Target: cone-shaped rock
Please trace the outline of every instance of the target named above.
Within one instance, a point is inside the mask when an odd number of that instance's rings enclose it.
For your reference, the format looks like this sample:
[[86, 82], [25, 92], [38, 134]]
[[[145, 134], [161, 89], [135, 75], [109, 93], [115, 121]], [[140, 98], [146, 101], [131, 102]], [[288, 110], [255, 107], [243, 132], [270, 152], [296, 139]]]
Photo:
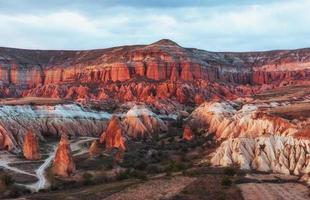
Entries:
[[118, 150], [123, 151], [126, 149], [125, 144], [125, 139], [123, 136], [122, 131], [123, 133], [123, 128], [120, 121], [116, 116], [112, 116], [105, 131], [102, 134], [100, 138], [100, 143], [104, 145], [104, 147], [108, 150], [115, 148], [120, 149]]
[[37, 138], [35, 134], [33, 133], [32, 129], [28, 129], [30, 130], [25, 134], [23, 144], [23, 153], [24, 157], [28, 160], [37, 160], [41, 158], [39, 151], [38, 139]]
[[53, 163], [53, 170], [54, 174], [59, 176], [66, 177], [68, 176], [75, 171], [75, 165], [72, 157], [70, 145], [66, 136], [62, 136], [57, 149]]
[[99, 141], [96, 140], [92, 141], [92, 142], [89, 148], [89, 155], [90, 157], [94, 157], [100, 154], [100, 150], [98, 146], [98, 142]]
[[193, 139], [193, 134], [189, 126], [185, 126], [183, 134], [183, 140], [185, 140], [189, 141]]
[[131, 137], [136, 138], [140, 137], [143, 138], [150, 135], [159, 133], [167, 131], [168, 129], [165, 123], [154, 113], [146, 107], [144, 106], [135, 105], [134, 107], [129, 110], [122, 121], [127, 134]]

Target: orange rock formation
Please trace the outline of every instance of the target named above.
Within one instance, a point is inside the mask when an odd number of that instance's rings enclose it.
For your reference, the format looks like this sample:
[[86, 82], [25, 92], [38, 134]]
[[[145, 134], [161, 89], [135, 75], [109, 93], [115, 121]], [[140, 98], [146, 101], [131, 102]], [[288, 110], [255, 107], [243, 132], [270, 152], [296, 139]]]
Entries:
[[37, 160], [41, 158], [39, 151], [40, 151], [37, 137], [36, 136], [33, 132], [32, 129], [28, 129], [30, 130], [25, 134], [24, 138], [23, 147], [23, 153], [24, 157], [28, 160]]
[[75, 163], [74, 163], [69, 142], [67, 136], [63, 135], [62, 135], [61, 139], [58, 145], [57, 149], [53, 163], [53, 173], [56, 175], [64, 177], [68, 177], [69, 175], [75, 171]]
[[193, 139], [193, 134], [189, 126], [185, 126], [183, 133], [183, 140], [185, 140], [189, 141]]

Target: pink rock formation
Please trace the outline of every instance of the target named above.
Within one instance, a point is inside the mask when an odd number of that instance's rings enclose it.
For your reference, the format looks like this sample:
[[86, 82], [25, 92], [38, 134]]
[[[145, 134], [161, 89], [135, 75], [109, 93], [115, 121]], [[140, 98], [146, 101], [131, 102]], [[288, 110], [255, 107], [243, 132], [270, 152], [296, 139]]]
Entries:
[[61, 139], [58, 145], [57, 149], [53, 163], [53, 173], [56, 175], [64, 177], [67, 177], [75, 171], [75, 163], [74, 163], [69, 142], [67, 136], [63, 135], [62, 135]]
[[310, 172], [310, 156], [309, 152], [310, 148], [309, 132], [285, 119], [277, 116], [272, 116], [264, 111], [278, 105], [272, 104], [245, 104], [242, 106], [226, 102], [209, 102], [203, 104], [194, 111], [189, 117], [188, 124], [208, 133], [214, 134], [218, 140], [227, 139], [218, 147], [211, 160], [211, 164], [226, 166], [233, 165], [237, 165], [244, 169], [254, 169], [260, 171], [299, 175], [301, 176]]
[[185, 126], [183, 133], [183, 138], [182, 136], [183, 140], [190, 141], [193, 139], [193, 134], [189, 126]]
[[41, 158], [40, 153], [40, 151], [37, 137], [36, 136], [33, 132], [32, 129], [29, 129], [27, 133], [25, 134], [23, 144], [23, 153], [24, 157], [28, 160], [37, 160]]
[[118, 118], [117, 118], [114, 114], [108, 123], [108, 125], [106, 129], [101, 135], [100, 139], [100, 143], [104, 145], [105, 149], [110, 150], [114, 148], [115, 148], [121, 151], [125, 151], [126, 150], [125, 143], [125, 139], [122, 125]]
[[122, 121], [125, 130], [127, 135], [134, 138], [140, 137], [141, 138], [148, 136], [151, 136], [152, 134], [156, 134], [160, 132], [164, 132], [168, 130], [168, 129], [165, 123], [154, 113], [148, 109], [144, 106], [139, 106], [137, 105], [135, 106], [129, 110]]

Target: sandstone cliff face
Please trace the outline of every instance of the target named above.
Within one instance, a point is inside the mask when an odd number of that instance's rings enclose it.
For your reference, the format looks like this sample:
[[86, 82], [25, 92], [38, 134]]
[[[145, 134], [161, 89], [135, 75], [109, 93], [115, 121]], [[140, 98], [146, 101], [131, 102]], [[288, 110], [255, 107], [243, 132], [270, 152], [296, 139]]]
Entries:
[[81, 83], [87, 84], [89, 88], [91, 84], [96, 83], [124, 82], [134, 78], [140, 78], [157, 81], [184, 81], [203, 80], [211, 82], [217, 82], [232, 83], [238, 85], [263, 85], [268, 84], [277, 85], [284, 81], [292, 84], [301, 80], [310, 80], [310, 62], [309, 58], [310, 50], [306, 49], [287, 51], [253, 52], [254, 53], [217, 53], [194, 49], [184, 48], [173, 42], [168, 40], [162, 40], [149, 45], [128, 46], [97, 50], [85, 51], [49, 51], [25, 50], [6, 48], [0, 48], [0, 85], [14, 87], [14, 92], [3, 94], [1, 95], [15, 96], [19, 96], [31, 89], [43, 86]]
[[23, 153], [24, 157], [28, 160], [37, 160], [41, 158], [40, 154], [39, 150], [40, 151], [37, 137], [33, 132], [31, 128], [25, 135], [24, 137], [23, 146]]
[[154, 113], [148, 109], [144, 106], [139, 106], [137, 105], [135, 106], [129, 110], [122, 121], [127, 135], [134, 138], [142, 138], [147, 136], [151, 136], [152, 134], [156, 134], [164, 132], [168, 130], [168, 128], [164, 122]]
[[66, 135], [65, 137], [63, 134], [57, 148], [57, 149], [53, 163], [53, 173], [56, 175], [64, 177], [68, 177], [69, 175], [75, 171], [75, 163], [74, 163], [69, 142]]

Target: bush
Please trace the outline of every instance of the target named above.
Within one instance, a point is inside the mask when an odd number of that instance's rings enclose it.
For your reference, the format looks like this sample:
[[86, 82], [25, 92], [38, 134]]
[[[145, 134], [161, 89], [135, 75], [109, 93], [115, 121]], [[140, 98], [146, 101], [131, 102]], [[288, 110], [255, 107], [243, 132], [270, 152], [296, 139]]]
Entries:
[[147, 180], [148, 178], [146, 172], [137, 170], [133, 170], [130, 175], [130, 176], [143, 180]]
[[93, 175], [89, 173], [88, 174], [87, 172], [83, 174], [83, 184], [86, 185], [90, 185], [94, 184], [93, 177]]
[[6, 186], [10, 186], [14, 184], [14, 179], [10, 176], [5, 174], [1, 176], [0, 179], [2, 183]]
[[232, 182], [230, 178], [226, 176], [222, 179], [221, 184], [224, 186], [231, 186], [232, 184]]
[[181, 171], [186, 169], [186, 168], [185, 164], [181, 162], [176, 162], [172, 161], [166, 166], [165, 171], [168, 172], [176, 172]]
[[232, 167], [225, 167], [224, 170], [224, 174], [228, 176], [234, 176], [236, 173], [236, 169]]
[[130, 171], [128, 168], [127, 170], [120, 172], [116, 177], [117, 180], [121, 180], [128, 179], [130, 176]]

